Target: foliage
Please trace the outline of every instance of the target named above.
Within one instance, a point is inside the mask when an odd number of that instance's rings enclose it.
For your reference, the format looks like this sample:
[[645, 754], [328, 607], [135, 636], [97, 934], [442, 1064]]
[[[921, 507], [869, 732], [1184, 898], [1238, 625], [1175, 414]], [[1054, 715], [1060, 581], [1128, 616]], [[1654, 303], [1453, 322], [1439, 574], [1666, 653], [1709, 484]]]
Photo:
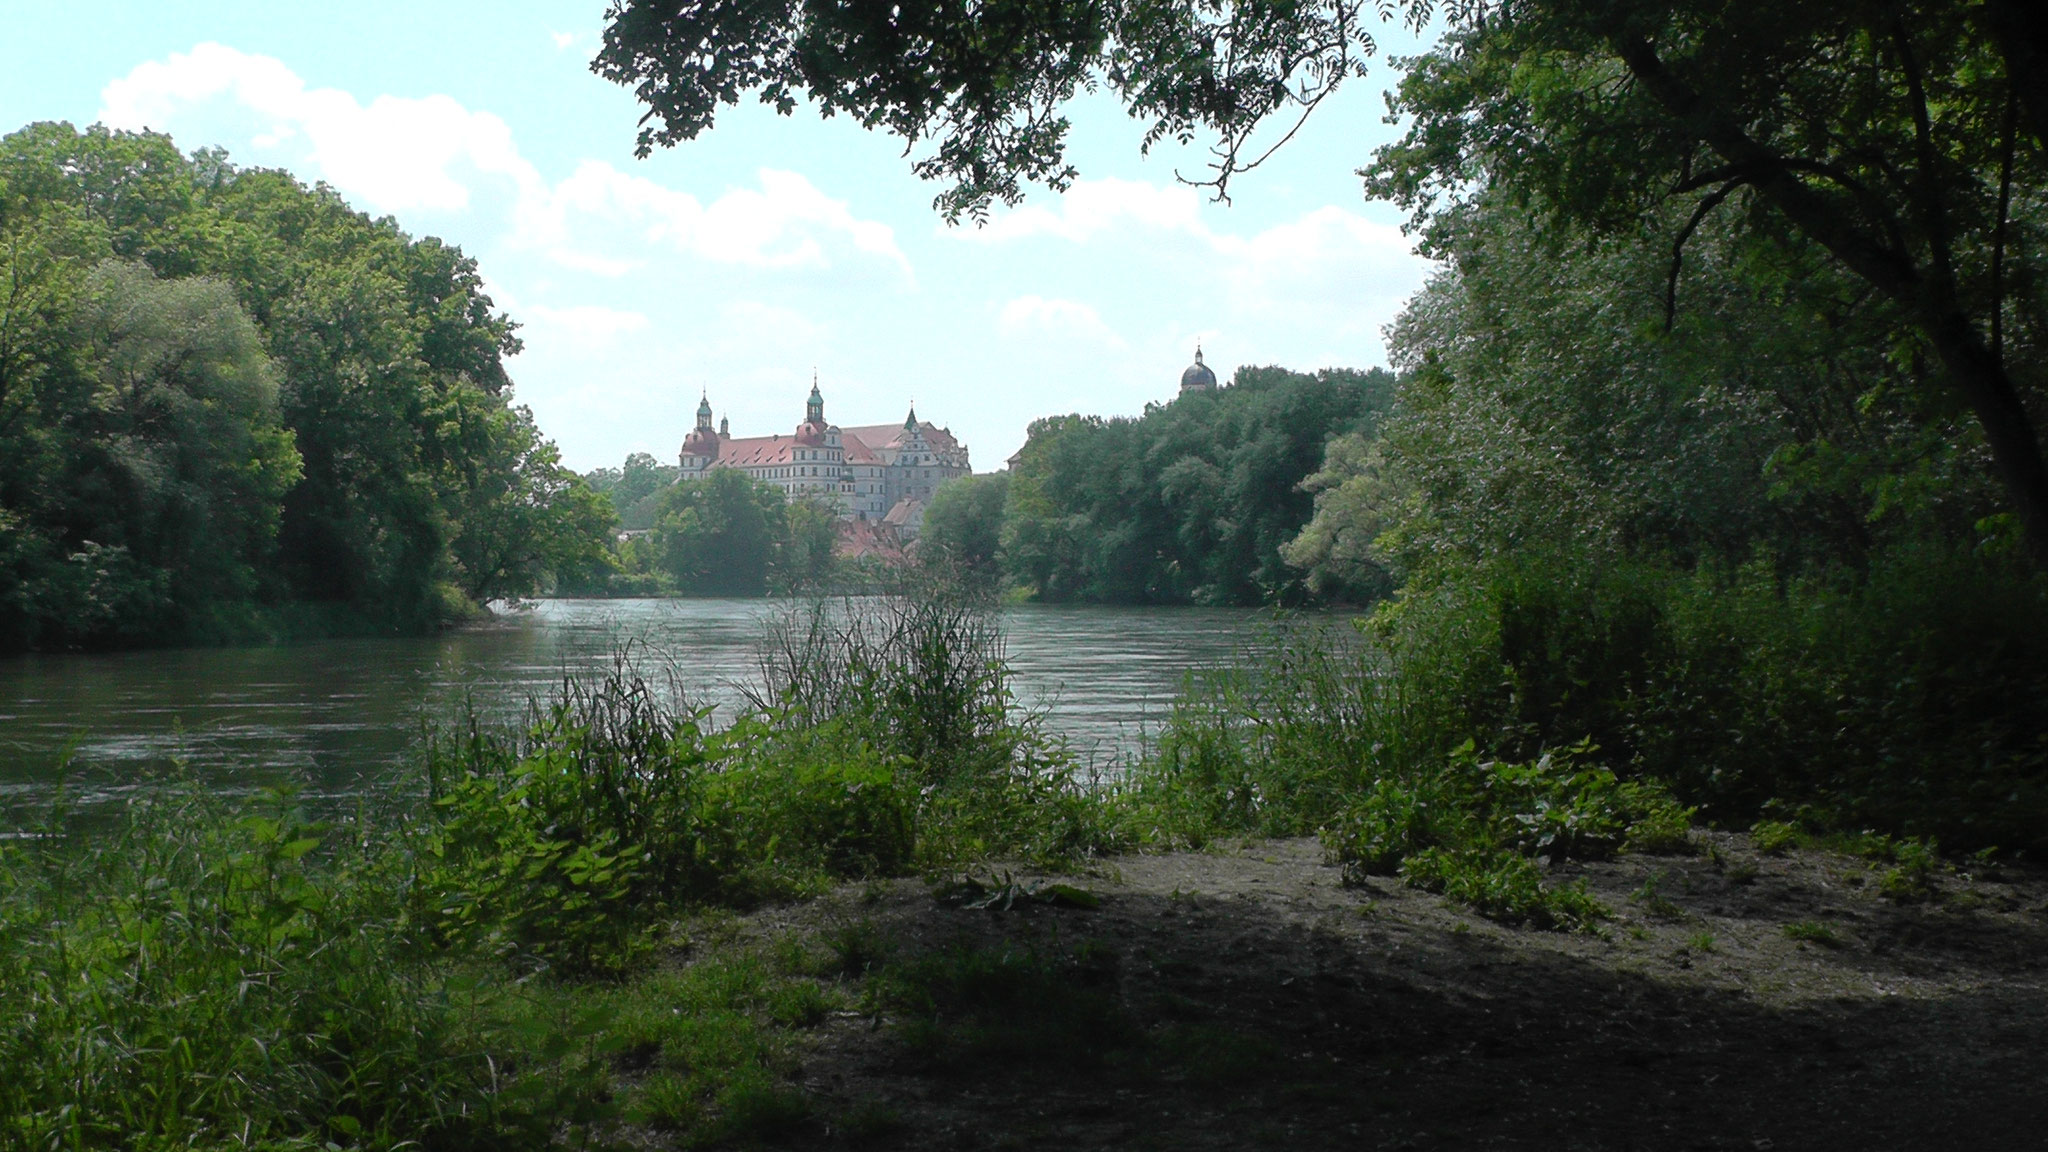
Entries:
[[1001, 542], [1009, 479], [1007, 472], [958, 478], [940, 487], [926, 508], [919, 531], [918, 548], [923, 555], [954, 568], [970, 579], [986, 582], [1001, 580]]
[[[1690, 240], [1705, 223], [1824, 269], [1884, 314], [1894, 334], [1872, 350], [1932, 362], [1906, 379], [1938, 445], [1980, 444], [2038, 559], [2048, 561], [2048, 472], [2031, 406], [2040, 402], [2042, 146], [2048, 132], [2048, 91], [2039, 62], [2048, 42], [2015, 0], [1973, 5], [1937, 0], [1901, 5], [1667, 3], [1642, 7], [1547, 0], [1494, 6], [1472, 16], [1437, 50], [1411, 63], [1394, 110], [1415, 117], [1405, 139], [1377, 154], [1368, 189], [1413, 208], [1433, 250], [1446, 255], [1459, 241], [1474, 203], [1504, 199], [1567, 232], [1654, 236], [1663, 268], [1634, 278], [1638, 291], [1660, 299], [1667, 318], [1703, 307], [1679, 282]], [[1974, 426], [1967, 437], [1952, 430], [1961, 411]]]
[[667, 918], [691, 903], [745, 904], [803, 894], [837, 878], [889, 875], [1002, 852], [1040, 860], [1071, 859], [1102, 847], [1108, 832], [1069, 764], [1022, 718], [1013, 716], [987, 605], [929, 588], [881, 607], [878, 616], [834, 616], [824, 604], [802, 610], [773, 635], [753, 709], [719, 727], [620, 664], [605, 678], [571, 682], [515, 736], [471, 725], [436, 744], [429, 765], [433, 819], [418, 843], [421, 877], [412, 914], [443, 944], [565, 974], [616, 973], [636, 965]]
[[652, 528], [656, 510], [655, 499], [662, 489], [675, 482], [681, 472], [677, 465], [660, 463], [651, 453], [630, 453], [619, 469], [599, 468], [585, 475], [585, 480], [592, 489], [609, 497], [618, 514], [621, 528], [643, 531]]
[[[1065, 189], [1077, 175], [1064, 156], [1068, 121], [1059, 111], [1079, 93], [1107, 86], [1133, 115], [1149, 121], [1144, 146], [1212, 131], [1217, 137], [1214, 182], [1220, 195], [1232, 173], [1257, 165], [1249, 136], [1273, 115], [1306, 114], [1360, 69], [1373, 50], [1365, 6], [1341, 3], [1279, 4], [1256, 0], [1204, 5], [1178, 0], [1117, 0], [1111, 3], [1041, 0], [963, 7], [927, 2], [873, 7], [809, 3], [763, 8], [732, 4], [678, 5], [639, 0], [615, 0], [608, 10], [605, 44], [591, 68], [608, 79], [631, 86], [647, 108], [637, 152], [694, 138], [747, 92], [788, 115], [800, 97], [904, 138], [910, 150], [929, 140], [934, 150], [912, 162], [920, 177], [952, 182], [936, 203], [950, 220], [984, 217], [992, 201], [1015, 203], [1026, 180]], [[1419, 21], [1429, 8], [1419, 3], [1410, 10]]]
[[773, 1025], [796, 1026], [816, 1023], [826, 1001], [817, 985], [782, 971], [765, 956], [743, 954], [696, 964], [679, 972], [663, 973], [616, 996], [621, 1010], [614, 1026], [620, 1043], [645, 1055], [651, 1070], [629, 1097], [627, 1112], [654, 1128], [676, 1134], [681, 1147], [721, 1146], [743, 1139], [775, 1136], [806, 1119], [809, 1104], [786, 1080], [793, 1062]]
[[[1299, 486], [1316, 469], [1329, 438], [1369, 428], [1391, 399], [1393, 377], [1383, 371], [1324, 370], [1312, 376], [1271, 368], [1243, 368], [1226, 389], [1186, 396], [1134, 420], [1069, 416], [1036, 421], [1008, 486], [1000, 553], [1011, 580], [1050, 601], [1247, 604], [1298, 601], [1309, 595], [1301, 572], [1282, 558], [1281, 549], [1309, 521], [1313, 498]], [[1381, 585], [1324, 580], [1321, 585], [1332, 594], [1373, 594]]]
[[1426, 705], [1426, 716], [1400, 725], [1414, 746], [1440, 751], [1470, 737], [1490, 755], [1515, 762], [1590, 737], [1625, 777], [1662, 781], [1712, 819], [1748, 823], [1773, 800], [1807, 810], [1816, 827], [1872, 827], [1963, 847], [2036, 845], [2048, 786], [2048, 737], [2036, 705], [2048, 652], [2048, 594], [2028, 568], [1983, 445], [1966, 416], [1939, 400], [1938, 367], [1904, 343], [1897, 307], [1860, 287], [1810, 242], [1714, 217], [1695, 226], [1677, 286], [1688, 305], [1667, 324], [1655, 285], [1671, 269], [1667, 231], [1686, 222], [1651, 212], [1638, 233], [1597, 234], [1536, 216], [1506, 192], [1480, 190], [1442, 217], [1451, 267], [1411, 302], [1390, 340], [1404, 374], [1378, 440], [1332, 445], [1317, 516], [1294, 548], [1379, 568], [1404, 581], [1397, 601], [1374, 621], [1389, 693]]
[[0, 848], [0, 1064], [0, 1146], [26, 1148], [77, 1147], [160, 1148], [237, 1143], [285, 1147], [540, 1147], [564, 1124], [586, 1120], [597, 1094], [580, 1072], [508, 1036], [492, 1035], [459, 980], [422, 961], [401, 912], [407, 875], [402, 856], [364, 829], [308, 825], [280, 797], [234, 806], [177, 788], [158, 788], [130, 802], [116, 827], [75, 840], [54, 821], [46, 840]]
[[778, 486], [752, 478], [735, 469], [716, 469], [701, 479], [682, 480], [661, 491], [651, 540], [659, 564], [678, 592], [687, 595], [760, 596], [767, 590], [784, 516], [785, 498]]
[[503, 357], [518, 349], [511, 321], [493, 308], [474, 263], [457, 250], [351, 211], [330, 189], [307, 189], [280, 172], [237, 170], [217, 151], [181, 157], [167, 137], [38, 123], [0, 140], [0, 522], [0, 649], [249, 638], [306, 627], [429, 628], [490, 598], [528, 594], [555, 581], [587, 580], [604, 565], [610, 515], [509, 400]]

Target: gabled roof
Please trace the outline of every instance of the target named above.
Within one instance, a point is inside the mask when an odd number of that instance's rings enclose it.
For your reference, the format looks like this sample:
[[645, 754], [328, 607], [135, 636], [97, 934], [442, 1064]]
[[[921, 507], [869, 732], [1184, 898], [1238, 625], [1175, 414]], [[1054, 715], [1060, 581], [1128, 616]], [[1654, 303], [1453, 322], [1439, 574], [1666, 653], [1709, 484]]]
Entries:
[[717, 463], [730, 466], [763, 466], [787, 463], [793, 460], [793, 451], [797, 444], [792, 437], [731, 438], [723, 443]]
[[[900, 423], [868, 426], [842, 427], [842, 437], [846, 439], [857, 439], [869, 448], [876, 449], [887, 447], [902, 440], [907, 429]], [[958, 442], [951, 433], [929, 422], [920, 422], [918, 426], [928, 444], [935, 451], [944, 452], [958, 449]]]
[[923, 509], [923, 502], [913, 497], [906, 496], [900, 499], [883, 518], [883, 523], [892, 526], [901, 526], [912, 520]]

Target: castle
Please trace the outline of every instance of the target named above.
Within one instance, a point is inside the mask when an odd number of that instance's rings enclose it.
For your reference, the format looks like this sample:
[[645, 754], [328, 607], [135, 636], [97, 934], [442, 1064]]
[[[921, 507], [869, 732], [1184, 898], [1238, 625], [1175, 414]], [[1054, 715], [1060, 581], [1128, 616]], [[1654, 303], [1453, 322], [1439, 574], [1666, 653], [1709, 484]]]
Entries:
[[713, 411], [706, 394], [697, 411], [696, 426], [683, 442], [679, 458], [682, 479], [703, 478], [713, 468], [737, 468], [753, 478], [779, 486], [791, 499], [808, 498], [836, 507], [842, 520], [877, 522], [894, 526], [907, 536], [916, 534], [924, 507], [941, 483], [971, 474], [968, 451], [947, 429], [917, 419], [914, 406], [903, 423], [842, 428], [825, 422], [823, 397], [814, 379], [803, 420], [789, 436], [732, 438], [724, 420], [713, 430]]

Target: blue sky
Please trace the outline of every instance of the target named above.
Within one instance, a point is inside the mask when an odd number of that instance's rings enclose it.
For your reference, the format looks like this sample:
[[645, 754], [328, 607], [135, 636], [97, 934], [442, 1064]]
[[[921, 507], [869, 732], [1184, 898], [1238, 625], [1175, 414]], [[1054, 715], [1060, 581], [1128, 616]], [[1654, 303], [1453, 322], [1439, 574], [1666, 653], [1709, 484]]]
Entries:
[[[1036, 416], [1069, 412], [1130, 415], [1171, 396], [1198, 340], [1221, 376], [1243, 363], [1307, 368], [1384, 364], [1381, 330], [1430, 271], [1400, 234], [1395, 210], [1363, 201], [1354, 171], [1391, 135], [1381, 94], [1394, 72], [1382, 61], [1327, 104], [1270, 163], [1236, 181], [1230, 206], [1174, 180], [1202, 168], [1201, 147], [1137, 153], [1142, 128], [1105, 96], [1086, 99], [1072, 111], [1080, 183], [1064, 197], [1039, 189], [984, 227], [946, 227], [929, 206], [938, 189], [912, 178], [901, 141], [802, 110], [790, 118], [744, 104], [698, 140], [639, 162], [631, 154], [640, 108], [628, 92], [587, 71], [602, 25], [602, 0], [328, 5], [7, 1], [0, 14], [0, 132], [42, 119], [168, 130], [184, 150], [219, 144], [241, 165], [277, 167], [336, 186], [355, 206], [460, 245], [479, 260], [497, 302], [521, 322], [526, 351], [511, 363], [518, 396], [577, 469], [615, 464], [633, 450], [673, 458], [702, 391], [740, 435], [793, 427], [815, 369], [835, 423], [900, 420], [908, 404], [966, 440], [978, 471], [1000, 467]], [[1417, 41], [1387, 27], [1382, 53], [1412, 53]]]

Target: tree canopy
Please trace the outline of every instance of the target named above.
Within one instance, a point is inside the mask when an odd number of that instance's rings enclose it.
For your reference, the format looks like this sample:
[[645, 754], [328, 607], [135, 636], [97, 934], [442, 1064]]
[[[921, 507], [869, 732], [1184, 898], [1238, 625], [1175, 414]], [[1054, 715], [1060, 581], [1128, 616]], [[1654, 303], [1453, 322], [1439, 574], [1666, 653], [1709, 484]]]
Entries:
[[[1385, 371], [1324, 370], [1311, 376], [1271, 367], [1239, 368], [1229, 388], [1187, 395], [1131, 420], [1074, 415], [1037, 420], [1007, 485], [1002, 560], [1011, 579], [1043, 599], [1147, 603], [1250, 604], [1299, 601], [1308, 594], [1303, 572], [1282, 558], [1281, 549], [1310, 519], [1313, 499], [1300, 484], [1320, 464], [1330, 438], [1368, 428], [1392, 398], [1393, 377]], [[1325, 592], [1368, 596], [1384, 589], [1326, 583]]]
[[167, 136], [44, 123], [0, 140], [0, 649], [216, 639], [272, 634], [295, 627], [426, 628], [491, 598], [522, 595], [606, 565], [611, 508], [563, 466], [524, 408], [512, 404], [504, 357], [518, 349], [513, 325], [484, 292], [476, 265], [458, 249], [353, 211], [330, 188], [307, 188], [282, 172], [237, 169], [218, 151], [182, 156]]
[[1678, 275], [1691, 237], [1716, 213], [1735, 213], [1753, 232], [1824, 253], [1850, 277], [1850, 290], [1874, 292], [1887, 303], [1904, 338], [1897, 354], [1932, 358], [1942, 372], [1913, 375], [1968, 409], [2037, 559], [2048, 563], [2048, 476], [2039, 433], [2043, 179], [2048, 173], [2048, 71], [2038, 66], [2048, 42], [2048, 22], [2037, 5], [1923, 0], [1908, 4], [1675, 0], [1629, 5], [1544, 0], [1488, 5], [1410, 69], [1394, 110], [1415, 117], [1406, 138], [1376, 156], [1367, 188], [1414, 208], [1429, 249], [1440, 252], [1465, 217], [1455, 209], [1477, 196], [1508, 194], [1521, 209], [1611, 235], [1656, 221], [1669, 248], [1663, 284], [1667, 321], [1682, 305]]
[[[997, 0], [969, 5], [952, 0], [840, 3], [825, 0], [614, 0], [594, 72], [632, 88], [647, 108], [637, 150], [693, 139], [746, 93], [788, 114], [800, 99], [899, 136], [910, 150], [929, 145], [912, 163], [920, 177], [948, 182], [936, 205], [950, 219], [984, 215], [993, 202], [1015, 203], [1030, 180], [1064, 190], [1078, 174], [1066, 158], [1066, 105], [1080, 93], [1106, 87], [1148, 125], [1143, 145], [1214, 135], [1209, 183], [1224, 192], [1232, 175], [1259, 163], [1251, 134], [1272, 117], [1305, 116], [1355, 74], [1375, 48], [1369, 24], [1397, 10], [1391, 0]], [[1427, 17], [1427, 2], [1407, 5], [1416, 19]]]

